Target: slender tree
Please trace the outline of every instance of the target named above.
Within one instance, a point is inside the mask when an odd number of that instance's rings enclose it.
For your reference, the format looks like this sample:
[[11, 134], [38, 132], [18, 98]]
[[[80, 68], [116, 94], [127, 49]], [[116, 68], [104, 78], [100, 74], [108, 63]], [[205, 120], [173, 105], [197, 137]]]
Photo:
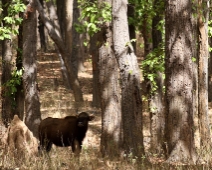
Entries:
[[[209, 152], [211, 144], [211, 138], [209, 122], [208, 109], [208, 59], [209, 53], [208, 48], [208, 29], [209, 9], [209, 1], [207, 0], [198, 0], [199, 5], [199, 9], [198, 13], [199, 17], [198, 18], [199, 38], [199, 65], [198, 74], [199, 80], [198, 89], [199, 93], [198, 94], [199, 107], [198, 113], [199, 119], [200, 139], [201, 146], [203, 151], [205, 155], [209, 156]], [[209, 159], [209, 157], [206, 158]]]
[[95, 107], [100, 108], [101, 103], [100, 102], [101, 95], [100, 92], [99, 75], [100, 70], [99, 61], [99, 51], [95, 49], [99, 49], [101, 45], [102, 42], [99, 42], [102, 40], [99, 40], [102, 35], [102, 34], [98, 32], [99, 33], [95, 33], [90, 39], [90, 53], [92, 57], [92, 65], [93, 77], [92, 81], [93, 85], [92, 96], [93, 97], [92, 102], [92, 106]]
[[[24, 94], [23, 83], [23, 79], [21, 78], [20, 82], [21, 83], [16, 86], [17, 91], [15, 95], [15, 99], [16, 105], [14, 113], [17, 114], [20, 119], [23, 120], [24, 116]], [[19, 26], [19, 30], [18, 41], [18, 45], [16, 61], [16, 66], [17, 70], [22, 70], [23, 68], [23, 24], [22, 24], [20, 25]], [[19, 17], [23, 18], [23, 13], [21, 13], [20, 12]]]
[[[155, 153], [159, 154], [163, 152], [164, 134], [165, 119], [164, 114], [164, 107], [163, 96], [164, 98], [163, 91], [163, 84], [164, 86], [163, 76], [161, 71], [156, 71], [157, 76], [156, 77], [155, 81], [157, 86], [157, 88], [150, 96], [150, 100], [149, 107], [150, 105], [151, 130], [150, 128], [151, 136], [151, 150], [154, 154]], [[153, 3], [153, 9], [155, 9], [155, 15], [152, 19], [152, 36], [153, 52], [155, 52], [157, 58], [159, 56], [162, 50], [159, 48], [162, 48], [163, 43], [162, 38], [162, 34], [161, 30], [158, 30], [158, 26], [161, 20], [162, 22], [164, 14], [163, 2], [159, 0], [154, 0]], [[151, 84], [151, 87], [155, 86]]]
[[[58, 29], [60, 28], [62, 39], [63, 37], [63, 42], [65, 39], [65, 20], [64, 22], [66, 15], [66, 11], [63, 9], [65, 5], [65, 1], [63, 0], [61, 1], [56, 1], [57, 7], [57, 16], [54, 14], [55, 15], [54, 18], [59, 17], [55, 20], [53, 20], [54, 24], [56, 21], [57, 27], [59, 24], [59, 28]], [[69, 77], [68, 72], [64, 63], [64, 61], [60, 53], [60, 52], [56, 46], [57, 50], [57, 51], [60, 61], [62, 74], [64, 83], [67, 89], [71, 89], [71, 84], [70, 80], [71, 80]], [[54, 8], [54, 4], [52, 0], [51, 3], [52, 8]], [[70, 56], [69, 58], [69, 63], [70, 61]], [[74, 69], [73, 70], [74, 72]]]
[[[85, 56], [83, 44], [82, 40], [83, 42], [82, 36], [83, 38], [84, 34], [81, 34], [77, 32], [75, 28], [72, 29], [72, 54], [71, 58], [72, 64], [76, 73], [84, 71], [84, 69], [85, 69], [83, 64]], [[73, 0], [73, 27], [76, 23], [79, 24], [78, 18], [80, 17], [80, 9], [78, 7], [78, 0]]]
[[[47, 39], [45, 31], [45, 27], [43, 23], [40, 18], [40, 15], [38, 18], [38, 25], [39, 23], [38, 28], [39, 33], [40, 39], [39, 37], [40, 41], [41, 51], [46, 52], [47, 50], [47, 44], [46, 40], [47, 42], [46, 38]], [[41, 5], [44, 6], [44, 0], [40, 0]]]
[[[10, 87], [5, 84], [12, 78], [11, 71], [12, 73], [12, 40], [7, 38], [5, 38], [2, 42], [2, 70], [1, 83], [3, 84], [3, 88], [1, 89], [2, 101], [2, 114], [1, 116], [5, 125], [9, 125], [8, 124], [13, 118], [13, 112], [12, 108], [13, 104], [13, 100], [10, 95]], [[3, 17], [7, 17], [8, 15], [8, 8], [10, 5], [11, 1], [3, 0], [2, 1], [3, 11], [2, 13]], [[3, 25], [6, 29], [7, 26], [8, 28], [11, 27], [11, 24], [9, 24], [5, 21], [3, 19]]]
[[70, 67], [69, 63], [68, 65], [69, 61], [70, 54], [67, 50], [65, 44], [63, 40], [60, 32], [52, 23], [44, 12], [39, 0], [36, 0], [36, 8], [38, 11], [40, 15], [42, 20], [46, 27], [48, 31], [50, 36], [57, 46], [59, 51], [61, 55], [67, 70], [70, 79], [71, 87], [73, 90], [73, 92], [75, 99], [76, 102], [82, 102], [83, 100], [82, 92], [80, 86], [79, 81], [75, 73], [74, 72], [72, 67]]

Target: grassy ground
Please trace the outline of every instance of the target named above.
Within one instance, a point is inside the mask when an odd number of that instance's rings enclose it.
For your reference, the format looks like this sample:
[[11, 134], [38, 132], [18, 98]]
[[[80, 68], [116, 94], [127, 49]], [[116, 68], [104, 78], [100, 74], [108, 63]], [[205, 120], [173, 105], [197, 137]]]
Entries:
[[[151, 158], [157, 163], [153, 164], [147, 164], [144, 162], [137, 163], [130, 155], [123, 159], [111, 160], [108, 158], [102, 158], [99, 148], [100, 144], [101, 126], [101, 117], [100, 110], [95, 108], [91, 107], [92, 95], [92, 68], [90, 60], [85, 62], [85, 71], [79, 74], [80, 83], [82, 87], [83, 95], [85, 101], [83, 106], [77, 111], [87, 111], [96, 115], [95, 120], [89, 123], [89, 129], [85, 139], [83, 142], [83, 148], [79, 159], [74, 156], [70, 147], [62, 148], [53, 146], [53, 148], [48, 155], [44, 154], [41, 156], [37, 156], [21, 158], [22, 157], [12, 158], [9, 153], [6, 152], [0, 144], [0, 169], [33, 170], [108, 170], [124, 170], [155, 169], [153, 170], [162, 169], [211, 169], [207, 166], [180, 166], [174, 165], [172, 166], [163, 164], [164, 159], [158, 159], [152, 155]], [[54, 117], [64, 117], [68, 115], [75, 115], [76, 113], [74, 106], [72, 91], [65, 88], [61, 73], [59, 60], [56, 54], [52, 53], [38, 53], [38, 80], [42, 117], [43, 119], [49, 116]], [[144, 112], [144, 139], [145, 149], [148, 149], [150, 140], [150, 136], [149, 129], [150, 121], [148, 112]], [[1, 128], [0, 130], [0, 137], [1, 135]], [[198, 145], [198, 140], [196, 140], [196, 141]]]

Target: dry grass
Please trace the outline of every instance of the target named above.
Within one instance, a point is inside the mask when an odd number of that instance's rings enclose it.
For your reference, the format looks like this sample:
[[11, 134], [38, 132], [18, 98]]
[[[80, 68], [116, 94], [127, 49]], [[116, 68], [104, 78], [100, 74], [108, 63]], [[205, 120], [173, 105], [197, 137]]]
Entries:
[[[84, 100], [85, 100], [84, 104], [77, 111], [86, 111], [95, 114], [95, 120], [89, 123], [89, 128], [86, 137], [83, 142], [83, 148], [79, 158], [76, 158], [72, 152], [70, 147], [62, 148], [53, 146], [53, 147], [49, 154], [43, 153], [42, 155], [28, 156], [23, 158], [19, 156], [15, 157], [11, 157], [11, 154], [6, 152], [6, 151], [0, 144], [0, 169], [30, 170], [102, 170], [108, 169], [109, 170], [116, 170], [121, 169], [131, 170], [138, 169], [136, 164], [136, 160], [131, 158], [130, 156], [122, 160], [111, 160], [108, 158], [102, 158], [99, 148], [100, 148], [101, 123], [100, 110], [91, 107], [92, 95], [92, 75], [91, 62], [87, 61], [85, 64], [86, 71], [82, 73], [79, 73], [80, 82], [82, 87]], [[43, 54], [38, 54], [38, 79], [39, 91], [41, 106], [42, 119], [43, 119], [49, 116], [54, 117], [64, 117], [68, 115], [75, 115], [76, 113], [72, 91], [65, 88], [62, 78], [59, 61], [57, 57], [54, 53], [47, 53]]]
[[[19, 156], [15, 158], [10, 156], [10, 153], [5, 153], [5, 149], [0, 145], [0, 169], [17, 170], [139, 170], [146, 169], [144, 170], [152, 169], [156, 170], [163, 169], [203, 169], [211, 169], [203, 166], [198, 167], [170, 165], [163, 164], [164, 160], [157, 157], [157, 155], [148, 155], [151, 157], [151, 161], [156, 163], [149, 164], [145, 162], [137, 162], [137, 160], [128, 155], [121, 159], [119, 158], [112, 160], [108, 158], [102, 158], [100, 151], [101, 121], [100, 110], [91, 107], [92, 95], [92, 75], [91, 62], [88, 60], [85, 64], [86, 72], [79, 73], [79, 77], [83, 92], [83, 96], [85, 101], [78, 111], [87, 111], [96, 115], [95, 120], [89, 123], [89, 128], [85, 139], [83, 142], [83, 148], [79, 158], [76, 158], [73, 154], [70, 147], [62, 148], [53, 146], [53, 147], [49, 154], [45, 154], [33, 156], [30, 156], [23, 158]], [[64, 85], [57, 56], [54, 53], [38, 54], [38, 81], [40, 93], [41, 111], [43, 119], [49, 116], [54, 117], [63, 117], [76, 114], [75, 106], [73, 100], [72, 90], [67, 90]], [[150, 140], [149, 123], [150, 125], [149, 112], [144, 112], [144, 139], [145, 149], [148, 149]], [[0, 130], [0, 137], [1, 135], [1, 128]]]

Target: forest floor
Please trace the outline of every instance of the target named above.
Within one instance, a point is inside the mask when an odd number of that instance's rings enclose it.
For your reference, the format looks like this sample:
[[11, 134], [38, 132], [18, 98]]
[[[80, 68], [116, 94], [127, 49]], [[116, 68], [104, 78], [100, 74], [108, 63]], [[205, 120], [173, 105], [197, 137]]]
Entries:
[[[41, 109], [42, 117], [43, 118], [50, 116], [55, 117], [64, 117], [68, 115], [76, 114], [76, 111], [74, 107], [74, 101], [72, 91], [66, 89], [64, 84], [60, 67], [60, 63], [57, 54], [53, 53], [39, 53], [38, 58], [38, 81], [40, 92]], [[129, 160], [125, 162], [109, 162], [101, 159], [100, 148], [101, 124], [101, 113], [100, 109], [94, 108], [92, 106], [92, 66], [91, 59], [87, 59], [84, 64], [85, 70], [78, 74], [80, 83], [83, 93], [84, 101], [85, 101], [82, 107], [80, 107], [78, 111], [85, 111], [90, 113], [94, 113], [96, 119], [89, 123], [89, 128], [85, 139], [83, 143], [82, 159], [90, 159], [89, 163], [91, 168], [86, 167], [85, 169], [122, 169], [123, 168], [127, 170], [130, 169], [138, 169], [138, 167], [133, 165], [135, 160]], [[145, 150], [147, 151], [150, 145], [150, 116], [148, 111], [144, 108], [147, 108], [147, 105], [144, 101], [143, 118], [143, 126], [144, 142]], [[166, 168], [160, 163], [164, 161], [163, 157], [159, 159], [153, 156], [152, 155], [153, 160], [157, 162], [156, 166], [152, 166], [152, 168], [148, 168], [145, 166], [145, 169], [176, 169], [174, 168]], [[200, 146], [199, 135], [197, 128], [196, 128], [195, 137], [195, 143], [197, 148]], [[210, 120], [212, 120], [212, 103], [209, 103], [209, 112]], [[198, 123], [198, 118], [195, 114], [195, 126], [197, 127]], [[64, 154], [64, 148], [55, 148], [61, 150], [61, 154]], [[193, 169], [193, 167], [189, 168], [184, 169]], [[180, 167], [176, 167], [177, 169], [181, 169]], [[88, 154], [86, 158], [84, 156]], [[144, 167], [140, 168], [143, 169]], [[160, 166], [158, 164], [159, 162]]]
[[[65, 88], [61, 71], [60, 62], [58, 57], [56, 53], [39, 53], [37, 58], [38, 62], [38, 81], [40, 98], [41, 106], [42, 119], [43, 119], [49, 116], [54, 117], [64, 117], [68, 115], [75, 115], [76, 111], [74, 105], [74, 100], [72, 91]], [[92, 155], [97, 158], [101, 158], [100, 149], [101, 123], [101, 113], [99, 109], [92, 107], [92, 66], [91, 59], [87, 59], [84, 63], [85, 71], [78, 73], [80, 83], [83, 93], [84, 103], [82, 107], [79, 107], [78, 112], [85, 111], [95, 115], [95, 119], [89, 123], [89, 128], [85, 138], [83, 142], [83, 148], [82, 156], [85, 150], [89, 151], [89, 156], [92, 160]], [[149, 126], [150, 121], [149, 119], [148, 112], [144, 112], [144, 143], [146, 148], [148, 148], [150, 139]], [[96, 167], [93, 169], [113, 169], [117, 166], [107, 165], [106, 165], [104, 161], [100, 160], [100, 168]], [[131, 164], [127, 165], [124, 165], [126, 170], [128, 165], [130, 170], [135, 168], [135, 167]], [[67, 150], [64, 148], [54, 148], [61, 150], [62, 154], [64, 154], [63, 150]]]
[[[85, 70], [78, 74], [81, 87], [83, 92], [84, 103], [78, 110], [78, 112], [85, 111], [95, 115], [95, 119], [89, 123], [89, 128], [83, 143], [83, 148], [81, 153], [80, 160], [76, 159], [73, 155], [70, 147], [66, 148], [55, 147], [51, 150], [50, 154], [41, 158], [30, 159], [20, 163], [14, 162], [12, 165], [10, 157], [4, 156], [4, 161], [9, 165], [3, 165], [9, 169], [22, 169], [26, 170], [30, 169], [59, 170], [122, 170], [153, 169], [155, 170], [160, 169], [200, 169], [197, 167], [186, 167], [172, 166], [170, 167], [163, 164], [164, 158], [156, 159], [156, 164], [146, 166], [145, 164], [136, 164], [136, 160], [129, 155], [125, 160], [115, 159], [111, 160], [108, 158], [102, 158], [100, 151], [101, 123], [101, 110], [91, 106], [92, 102], [92, 66], [91, 59], [87, 59], [84, 64]], [[38, 53], [37, 59], [38, 67], [38, 84], [41, 107], [42, 120], [48, 116], [61, 118], [70, 115], [75, 115], [77, 111], [76, 110], [74, 104], [74, 99], [71, 90], [66, 89], [63, 80], [59, 59], [56, 53]], [[150, 143], [150, 120], [149, 113], [144, 110], [143, 118], [144, 130], [144, 141], [145, 149], [148, 150]], [[209, 104], [209, 109], [210, 119], [211, 121], [212, 109], [211, 104]], [[195, 140], [197, 145], [199, 145], [199, 140]], [[202, 168], [206, 170], [211, 168]], [[199, 135], [197, 132], [195, 135]], [[0, 154], [0, 160], [2, 155]]]

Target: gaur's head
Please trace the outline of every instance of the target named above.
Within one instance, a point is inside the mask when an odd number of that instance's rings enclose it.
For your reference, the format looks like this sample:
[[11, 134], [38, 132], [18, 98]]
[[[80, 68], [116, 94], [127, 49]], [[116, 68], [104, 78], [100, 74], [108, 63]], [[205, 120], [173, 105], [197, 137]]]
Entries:
[[78, 126], [80, 127], [84, 127], [88, 125], [88, 121], [92, 121], [95, 117], [94, 115], [89, 115], [89, 114], [85, 112], [81, 112], [77, 117]]

